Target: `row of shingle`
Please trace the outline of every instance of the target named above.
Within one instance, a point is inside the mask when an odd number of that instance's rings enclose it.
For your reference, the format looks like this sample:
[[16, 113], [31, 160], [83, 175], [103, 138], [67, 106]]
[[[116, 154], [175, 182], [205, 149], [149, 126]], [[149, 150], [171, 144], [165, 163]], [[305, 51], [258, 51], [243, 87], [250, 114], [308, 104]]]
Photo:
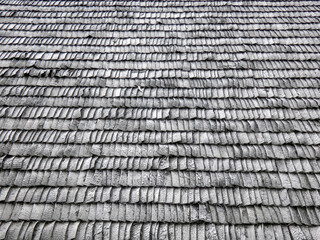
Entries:
[[[32, 61], [37, 60], [50, 60], [54, 61], [61, 60], [67, 56], [67, 52], [69, 52], [67, 60], [87, 60], [91, 61], [112, 60], [116, 61], [127, 60], [134, 60], [136, 57], [139, 61], [152, 58], [158, 61], [165, 58], [173, 60], [186, 60], [190, 61], [197, 60], [207, 61], [214, 60], [220, 61], [225, 60], [281, 60], [287, 57], [289, 61], [296, 60], [304, 61], [313, 60], [317, 60], [317, 56], [313, 54], [320, 50], [319, 45], [305, 45], [287, 44], [281, 45], [277, 44], [273, 45], [261, 45], [250, 44], [222, 45], [218, 46], [208, 45], [187, 46], [171, 44], [153, 46], [148, 44], [143, 46], [135, 44], [139, 44], [140, 39], [134, 39], [132, 45], [123, 45], [113, 46], [116, 44], [101, 47], [81, 45], [77, 46], [79, 39], [64, 40], [63, 38], [52, 38], [52, 44], [46, 39], [40, 39], [34, 38], [25, 45], [15, 45], [9, 44], [1, 45], [0, 48], [5, 55], [8, 51], [14, 51], [18, 53], [7, 60], [28, 60]], [[62, 50], [61, 46], [54, 45], [59, 39], [68, 43], [75, 42], [75, 45], [64, 45]], [[24, 54], [20, 51], [29, 52]], [[104, 55], [105, 51], [109, 53]], [[140, 58], [145, 56], [145, 59]], [[170, 54], [174, 56], [169, 57]]]
[[153, 108], [184, 108], [219, 109], [253, 109], [274, 108], [289, 108], [294, 109], [319, 108], [320, 104], [320, 99], [286, 98], [275, 98], [271, 97], [269, 98], [239, 99], [235, 98], [223, 99], [203, 99], [195, 98], [197, 99], [183, 98], [168, 98], [126, 97], [107, 98], [105, 97], [82, 97], [81, 95], [77, 97], [73, 96], [63, 97], [44, 97], [35, 95], [37, 96], [31, 96], [23, 97], [13, 96], [0, 97], [0, 101], [3, 106], [34, 106], [43, 107], [47, 106], [54, 107], [89, 107], [93, 106], [98, 107], [122, 107]]
[[294, 223], [300, 225], [319, 226], [320, 210], [316, 207], [276, 207], [264, 206], [230, 207], [199, 204], [185, 205], [161, 204], [119, 204], [115, 203], [81, 204], [22, 204], [2, 203], [0, 206], [2, 210], [1, 221], [35, 220], [42, 221], [110, 221], [133, 222], [157, 222], [180, 223], [203, 222], [223, 224], [260, 224], [264, 223], [271, 224], [290, 224]]
[[77, 69], [60, 68], [44, 69], [38, 69], [36, 66], [28, 68], [0, 68], [0, 77], [44, 77], [67, 78], [114, 78], [118, 79], [125, 78], [142, 79], [149, 78], [153, 79], [164, 78], [183, 78], [196, 79], [203, 78], [201, 79], [228, 78], [246, 78], [263, 79], [267, 78], [272, 79], [287, 78], [285, 79], [298, 78], [314, 78], [318, 77], [320, 72], [317, 68], [313, 69], [270, 69], [266, 70], [262, 69], [258, 70], [253, 69], [233, 69], [227, 66], [216, 70], [199, 70], [201, 69], [191, 70], [188, 67], [184, 69], [166, 69], [158, 70], [138, 69], [134, 70], [128, 69], [95, 69], [87, 68], [86, 70], [85, 65]]
[[276, 108], [254, 109], [249, 109], [243, 110], [239, 109], [215, 109], [211, 110], [203, 109], [173, 108], [154, 109], [146, 108], [93, 108], [81, 108], [83, 107], [75, 108], [47, 107], [24, 107], [1, 107], [0, 118], [14, 119], [16, 118], [29, 119], [38, 119], [42, 118], [49, 119], [53, 118], [58, 119], [117, 119], [121, 118], [126, 119], [186, 119], [229, 120], [251, 120], [255, 119], [274, 120], [294, 120], [319, 120], [320, 113], [320, 109], [292, 109]]
[[[55, 6], [71, 7], [92, 6], [126, 6], [147, 7], [156, 6], [161, 7], [183, 6], [181, 7], [190, 6], [211, 6], [215, 7], [226, 6], [259, 6], [263, 7], [268, 6], [292, 6], [292, 2], [294, 2], [294, 6], [316, 6], [320, 5], [316, 2], [304, 1], [279, 1], [277, 2], [269, 1], [253, 1], [249, 2], [235, 1], [231, 2], [227, 1], [217, 1], [213, 2], [201, 1], [174, 1], [172, 0], [166, 1], [115, 1], [117, 2], [109, 1], [96, 0], [73, 2], [75, 1], [61, 1], [57, 0], [45, 1], [39, 1], [35, 3], [29, 0], [24, 2], [25, 5], [37, 6], [39, 5], [44, 7]], [[2, 0], [1, 3], [5, 5], [21, 5], [20, 1], [16, 0], [11, 1], [7, 0]]]
[[[45, 6], [45, 3], [50, 3], [47, 1], [37, 2], [36, 5], [27, 3], [21, 4], [10, 5], [5, 4], [1, 4], [3, 9], [7, 10], [13, 8], [19, 10], [26, 9], [24, 10], [31, 11], [37, 9], [42, 6], [42, 11], [59, 11], [78, 12], [80, 7], [81, 12], [100, 11], [117, 11], [126, 13], [131, 11], [136, 12], [150, 14], [153, 12], [163, 12], [164, 9], [168, 12], [183, 13], [193, 12], [197, 13], [202, 12], [214, 12], [218, 11], [223, 12], [268, 12], [291, 11], [297, 11], [302, 12], [306, 11], [311, 12], [316, 10], [320, 8], [318, 4], [310, 4], [310, 1], [301, 2], [301, 5], [298, 5], [299, 1], [295, 1], [295, 5], [289, 5], [269, 4], [271, 5], [266, 4], [263, 6], [255, 4], [245, 4], [244, 6], [240, 5], [228, 4], [224, 3], [220, 5], [215, 4], [214, 6], [206, 4], [199, 4], [185, 5], [177, 7], [173, 4], [172, 6], [168, 5], [155, 7], [154, 4], [157, 2], [152, 1], [153, 5], [141, 7], [142, 6], [137, 5], [137, 1], [133, 1], [133, 3], [129, 6], [125, 6], [121, 4], [117, 4], [114, 6], [107, 1], [103, 6], [88, 6], [86, 2], [82, 2], [82, 6], [69, 7], [67, 6], [62, 6], [57, 2], [57, 6]], [[263, 1], [257, 1], [258, 3]]]
[[54, 171], [58, 170], [65, 171], [107, 170], [161, 170], [200, 171], [222, 172], [224, 171], [237, 172], [265, 172], [298, 173], [320, 173], [320, 164], [318, 160], [304, 159], [289, 159], [285, 160], [273, 159], [234, 159], [226, 158], [222, 159], [212, 158], [198, 158], [176, 157], [151, 157], [147, 158], [133, 157], [90, 157], [86, 158], [64, 157], [58, 157], [54, 158], [50, 157], [37, 157], [31, 156], [23, 157], [3, 155], [0, 159], [1, 165], [1, 169], [6, 170], [16, 169], [17, 170]]
[[[319, 9], [319, 5], [315, 6], [313, 5], [295, 6], [289, 5], [291, 6], [249, 6], [225, 6], [227, 5], [219, 6], [209, 6], [205, 5], [199, 6], [184, 6], [183, 8], [174, 6], [158, 6], [156, 9], [154, 6], [150, 6], [141, 8], [140, 6], [102, 6], [82, 7], [83, 14], [89, 11], [114, 11], [123, 13], [118, 15], [120, 17], [128, 15], [128, 12], [138, 12], [147, 16], [153, 13], [163, 12], [163, 9], [170, 13], [181, 13], [181, 17], [185, 17], [187, 13], [209, 13], [218, 11], [223, 12], [273, 12], [290, 11], [309, 12], [313, 12]], [[43, 7], [43, 11], [61, 11], [61, 10], [73, 12], [78, 12], [80, 8], [63, 8], [54, 6], [56, 7], [44, 8]], [[31, 11], [40, 6], [28, 6], [22, 5], [25, 9]], [[22, 6], [13, 6], [20, 10]]]
[[0, 143], [45, 143], [68, 144], [73, 143], [77, 144], [96, 143], [123, 143], [138, 144], [143, 143], [166, 144], [172, 143], [193, 144], [223, 145], [244, 144], [254, 145], [259, 144], [266, 144], [281, 145], [286, 144], [309, 145], [320, 145], [320, 133], [297, 133], [293, 132], [285, 133], [266, 133], [226, 132], [194, 132], [188, 131], [184, 132], [180, 131], [172, 132], [161, 132], [149, 131], [145, 132], [141, 131], [133, 131], [127, 132], [110, 130], [112, 131], [68, 131], [46, 130], [31, 131], [25, 130], [0, 130]]
[[[252, 40], [252, 38], [270, 38], [274, 39], [297, 38], [308, 38], [318, 40], [320, 30], [250, 30], [241, 31], [231, 30], [220, 31], [216, 30], [190, 31], [174, 31], [170, 30], [164, 31], [138, 31], [134, 30], [128, 31], [111, 31], [103, 30], [99, 31], [95, 30], [75, 31], [58, 31], [54, 30], [50, 31], [31, 31], [27, 30], [23, 31], [9, 31], [1, 30], [0, 34], [9, 37], [47, 37], [76, 38], [90, 38], [94, 37], [103, 38], [109, 37], [118, 38], [139, 38], [144, 37], [148, 38], [152, 37], [159, 38], [200, 38], [204, 37], [217, 38], [235, 38], [239, 41], [239, 38], [246, 38]], [[318, 43], [316, 42], [312, 44]]]
[[35, 24], [48, 23], [64, 23], [68, 24], [72, 23], [77, 24], [100, 24], [104, 23], [113, 24], [121, 24], [125, 23], [140, 24], [167, 24], [171, 25], [176, 24], [191, 24], [196, 26], [200, 24], [219, 24], [223, 25], [236, 23], [240, 25], [246, 24], [246, 25], [266, 23], [267, 24], [315, 24], [319, 23], [315, 19], [316, 16], [314, 12], [309, 16], [300, 16], [296, 14], [294, 18], [291, 11], [291, 14], [285, 13], [282, 15], [278, 13], [268, 16], [264, 13], [243, 13], [236, 15], [231, 12], [220, 14], [215, 14], [214, 12], [209, 16], [204, 16], [177, 18], [177, 13], [169, 13], [165, 12], [153, 13], [147, 16], [144, 14], [130, 12], [129, 14], [123, 16], [123, 12], [86, 12], [85, 14], [81, 14], [81, 12], [63, 12], [65, 11], [51, 12], [46, 11], [42, 12], [38, 11], [34, 12], [29, 12], [18, 10], [1, 11], [0, 20], [1, 23], [21, 23], [23, 17], [23, 23], [27, 24], [31, 23]]
[[256, 89], [265, 88], [283, 88], [287, 89], [296, 88], [320, 88], [320, 82], [318, 79], [310, 78], [298, 78], [286, 79], [288, 78], [280, 79], [274, 78], [268, 79], [240, 78], [242, 79], [225, 78], [209, 79], [183, 79], [179, 78], [173, 79], [165, 79], [161, 78], [155, 79], [143, 79], [125, 78], [121, 79], [103, 78], [98, 79], [96, 78], [67, 78], [61, 79], [46, 77], [47, 78], [39, 77], [18, 77], [12, 78], [9, 72], [6, 77], [0, 77], [0, 84], [2, 91], [4, 87], [10, 89], [9, 86], [29, 87], [30, 91], [39, 91], [37, 90], [30, 90], [34, 87], [40, 91], [42, 91], [43, 87], [49, 88], [49, 86], [64, 87], [68, 87], [70, 88], [76, 86], [96, 89], [97, 87], [120, 88], [137, 88], [140, 86], [141, 89], [148, 88], [187, 88], [191, 89], [204, 88], [258, 88]]
[[151, 203], [174, 204], [183, 204], [205, 203], [213, 205], [236, 206], [248, 206], [252, 205], [275, 206], [315, 206], [320, 204], [320, 194], [318, 190], [304, 190], [256, 188], [193, 188], [187, 188], [141, 187], [29, 187], [1, 187], [0, 202], [11, 203], [66, 203], [75, 204], [98, 203]]
[[[0, 53], [0, 60], [26, 60], [30, 61], [34, 60], [41, 61], [59, 61], [63, 62], [72, 60], [80, 63], [80, 61], [87, 61], [88, 65], [92, 61], [158, 61], [186, 61], [190, 62], [195, 61], [214, 61], [216, 62], [228, 60], [233, 60], [235, 61], [240, 60], [244, 61], [248, 60], [255, 61], [307, 61], [308, 65], [311, 60], [320, 60], [320, 57], [318, 53], [303, 52], [304, 53], [278, 52], [270, 52], [266, 53], [262, 52], [234, 53], [230, 52], [226, 53], [217, 53], [213, 52], [209, 53], [188, 53], [190, 52], [182, 53], [176, 52], [175, 54], [171, 53], [114, 53], [107, 52], [109, 53], [71, 52], [37, 52], [5, 51]], [[24, 66], [28, 66], [27, 62]]]
[[[27, 33], [26, 37], [40, 37], [85, 38], [109, 38], [110, 36], [120, 38], [143, 38], [142, 34], [147, 35], [151, 38], [162, 38], [167, 37], [187, 39], [188, 38], [213, 38], [212, 42], [217, 40], [217, 38], [223, 37], [232, 39], [238, 36], [244, 38], [268, 38], [272, 37], [277, 38], [291, 38], [300, 38], [304, 37], [309, 38], [316, 37], [318, 32], [317, 29], [316, 24], [295, 24], [290, 27], [288, 24], [284, 26], [280, 25], [273, 26], [268, 28], [268, 24], [264, 24], [264, 28], [258, 24], [250, 25], [252, 27], [240, 28], [238, 24], [229, 24], [225, 26], [224, 25], [212, 24], [184, 25], [183, 27], [179, 25], [149, 24], [130, 25], [128, 24], [97, 24], [94, 29], [90, 24], [85, 25], [81, 28], [76, 26], [80, 24], [70, 24], [66, 26], [66, 24], [53, 25], [43, 24], [27, 24], [24, 26], [12, 23], [9, 25], [3, 23], [4, 27], [0, 30], [3, 32], [10, 30], [10, 32], [6, 34], [6, 37], [18, 37], [22, 35], [17, 35], [17, 31], [24, 35]], [[281, 39], [275, 39], [276, 42], [281, 42]], [[217, 27], [208, 27], [213, 25]], [[311, 32], [308, 36], [307, 32]], [[245, 39], [241, 41], [246, 41]]]
[[[154, 88], [144, 87], [143, 84], [138, 85], [134, 87], [115, 87], [111, 88], [107, 87], [80, 87], [76, 86], [70, 87], [56, 87], [52, 86], [40, 87], [18, 86], [0, 86], [0, 95], [4, 97], [11, 96], [18, 96], [22, 97], [27, 96], [52, 97], [81, 97], [88, 98], [93, 97], [106, 98], [137, 97], [154, 98], [177, 99], [181, 98], [188, 99], [201, 98], [199, 99], [210, 101], [210, 100], [214, 101], [223, 100], [227, 105], [227, 101], [245, 101], [254, 98], [258, 98], [261, 100], [267, 100], [274, 97], [277, 101], [280, 98], [291, 99], [291, 101], [297, 100], [306, 100], [312, 98], [315, 100], [319, 99], [319, 88], [311, 88], [307, 85], [303, 88], [273, 88], [263, 87], [259, 88], [258, 86], [242, 88], [236, 87], [194, 88], [179, 88], [174, 86], [173, 88]], [[216, 81], [214, 79], [210, 81]]]
[[273, 23], [263, 22], [248, 24], [234, 23], [222, 24], [214, 21], [206, 23], [190, 24], [181, 24], [177, 23], [171, 24], [166, 24], [160, 20], [152, 20], [148, 23], [136, 23], [129, 19], [115, 19], [111, 22], [97, 23], [88, 23], [90, 24], [82, 23], [52, 23], [52, 21], [49, 23], [28, 23], [14, 22], [0, 22], [0, 30], [3, 31], [72, 31], [147, 31], [180, 31], [184, 32], [193, 31], [227, 31], [231, 30], [242, 31], [265, 31], [298, 30], [317, 30], [319, 27], [319, 23], [278, 23], [275, 20]]
[[197, 223], [174, 224], [162, 223], [127, 223], [94, 221], [90, 222], [63, 222], [15, 221], [10, 221], [6, 222], [0, 222], [0, 239], [33, 239], [35, 240], [48, 238], [56, 240], [65, 239], [121, 239], [148, 240], [152, 238], [157, 239], [165, 239], [174, 240], [178, 239], [191, 240], [216, 239], [269, 239], [267, 238], [288, 240], [295, 239], [318, 239], [320, 228], [316, 226], [299, 226], [295, 224], [285, 225], [262, 224], [256, 225], [240, 224], [242, 225], [225, 225]]
[[279, 145], [263, 144], [257, 145], [253, 144], [239, 145], [223, 145], [201, 144], [180, 144], [176, 143], [170, 144], [123, 144], [119, 143], [97, 144], [54, 144], [34, 143], [30, 144], [24, 143], [2, 143], [0, 146], [0, 153], [18, 156], [37, 156], [60, 157], [82, 157], [103, 156], [140, 157], [182, 156], [191, 157], [226, 158], [255, 158], [288, 159], [296, 158], [309, 159], [316, 159], [320, 157], [320, 145], [297, 145], [293, 144]]
[[153, 98], [180, 99], [178, 98], [191, 99], [198, 98], [209, 101], [210, 100], [237, 101], [243, 101], [254, 98], [258, 98], [262, 100], [267, 100], [270, 98], [278, 99], [279, 98], [291, 99], [291, 101], [298, 100], [305, 100], [311, 98], [315, 100], [319, 99], [319, 92], [318, 88], [312, 88], [307, 85], [303, 88], [273, 88], [263, 87], [259, 88], [258, 86], [242, 88], [234, 87], [210, 88], [206, 87], [202, 88], [178, 88], [174, 85], [173, 88], [152, 88], [144, 87], [143, 84], [137, 85], [134, 87], [115, 87], [111, 88], [107, 87], [79, 87], [75, 86], [71, 87], [56, 87], [52, 86], [42, 87], [12, 86], [0, 86], [0, 93], [2, 97], [13, 96], [21, 96], [58, 97], [82, 97], [87, 98], [94, 97], [105, 98], [138, 97]]
[[264, 133], [271, 132], [281, 132], [285, 133], [289, 132], [304, 133], [315, 133], [319, 132], [319, 124], [317, 120], [312, 121], [308, 120], [295, 120], [295, 119], [283, 121], [283, 120], [210, 120], [196, 119], [184, 120], [166, 119], [158, 120], [140, 119], [136, 120], [126, 119], [110, 119], [88, 120], [84, 119], [80, 120], [70, 119], [72, 120], [62, 119], [12, 119], [0, 118], [0, 129], [10, 130], [14, 129], [19, 130], [62, 130], [66, 131], [71, 130], [104, 130], [127, 131], [154, 131], [158, 132], [167, 131], [171, 132], [180, 131], [195, 131], [200, 132], [204, 131], [225, 132], [260, 132]]
[[151, 170], [147, 171], [127, 170], [99, 170], [77, 171], [41, 171], [3, 170], [0, 172], [1, 186], [39, 187], [43, 186], [56, 187], [96, 186], [129, 187], [163, 187], [186, 188], [193, 188], [197, 187], [202, 188], [218, 187], [231, 188], [241, 187], [252, 188], [298, 189], [320, 190], [320, 173], [295, 173], [263, 172], [230, 172], [224, 171], [220, 172], [188, 171], [183, 171]]
[[[206, 37], [199, 37], [193, 36], [190, 38], [179, 38], [171, 36], [170, 38], [151, 36], [147, 39], [142, 36], [131, 36], [123, 38], [108, 36], [102, 37], [72, 37], [52, 36], [48, 37], [40, 36], [31, 36], [23, 37], [19, 36], [13, 37], [5, 36], [0, 39], [1, 48], [3, 48], [7, 51], [21, 51], [30, 52], [30, 55], [37, 54], [29, 51], [43, 46], [43, 50], [36, 50], [46, 52], [71, 52], [81, 52], [106, 53], [127, 53], [135, 50], [138, 53], [165, 53], [167, 52], [172, 53], [195, 52], [199, 53], [208, 52], [222, 53], [226, 54], [230, 52], [242, 52], [248, 54], [252, 54], [258, 52], [267, 52], [271, 53], [278, 52], [289, 52], [290, 49], [293, 52], [313, 52], [318, 53], [320, 41], [317, 37], [312, 37], [272, 38], [268, 37], [260, 38], [238, 38], [230, 36], [224, 38]], [[33, 48], [23, 49], [26, 45], [35, 45]], [[8, 45], [23, 45], [16, 49]], [[89, 46], [86, 48], [79, 46]], [[59, 48], [51, 48], [55, 46]]]
[[26, 68], [35, 67], [42, 70], [44, 69], [48, 70], [53, 69], [68, 69], [72, 70], [87, 69], [93, 70], [98, 69], [104, 70], [106, 69], [110, 70], [114, 69], [119, 70], [146, 70], [150, 71], [155, 70], [199, 70], [205, 70], [209, 69], [211, 70], [232, 69], [269, 70], [301, 70], [308, 71], [320, 68], [320, 60], [262, 60], [239, 60], [231, 58], [233, 59], [224, 60], [226, 59], [215, 59], [190, 61], [184, 60], [170, 60], [168, 59], [164, 61], [156, 60], [150, 60], [146, 59], [142, 60], [133, 60], [133, 59], [121, 61], [122, 60], [112, 60], [108, 61], [104, 60], [98, 60], [94, 61], [86, 60], [71, 60], [67, 61], [63, 60], [58, 61], [44, 60], [1, 60], [1, 68], [11, 68], [9, 67], [25, 69]]
[[49, 18], [63, 18], [63, 21], [67, 22], [71, 20], [77, 22], [77, 20], [82, 22], [90, 19], [96, 22], [106, 19], [123, 18], [123, 19], [132, 18], [135, 22], [146, 21], [156, 19], [162, 21], [166, 21], [166, 19], [172, 19], [177, 23], [189, 21], [194, 21], [195, 23], [205, 21], [209, 18], [215, 21], [218, 19], [218, 23], [227, 23], [234, 18], [238, 19], [239, 22], [244, 21], [254, 21], [262, 18], [264, 20], [269, 19], [278, 18], [280, 22], [284, 22], [285, 19], [292, 18], [292, 23], [301, 22], [308, 22], [303, 19], [309, 18], [314, 20], [315, 17], [319, 17], [319, 11], [307, 11], [299, 9], [299, 12], [292, 10], [283, 10], [273, 11], [270, 9], [263, 11], [256, 10], [252, 11], [217, 11], [189, 12], [191, 11], [183, 12], [172, 12], [165, 11], [157, 12], [153, 11], [140, 13], [136, 11], [115, 11], [115, 9], [107, 11], [98, 10], [94, 11], [86, 11], [86, 8], [80, 8], [76, 11], [64, 11], [61, 7], [53, 9], [51, 8], [46, 9], [42, 8], [37, 8], [36, 11], [27, 11], [16, 6], [14, 8], [8, 6], [0, 5], [1, 12], [0, 17], [4, 20], [9, 17], [11, 22], [18, 18], [24, 18], [24, 21], [28, 22], [29, 18], [37, 18], [37, 21], [44, 17], [43, 21], [54, 20]]

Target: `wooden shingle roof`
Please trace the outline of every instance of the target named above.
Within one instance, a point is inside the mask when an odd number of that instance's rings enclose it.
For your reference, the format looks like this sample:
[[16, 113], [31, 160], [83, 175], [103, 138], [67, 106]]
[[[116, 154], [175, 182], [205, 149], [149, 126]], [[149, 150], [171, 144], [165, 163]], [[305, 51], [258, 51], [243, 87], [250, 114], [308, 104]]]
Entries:
[[271, 239], [320, 239], [320, 40], [320, 1], [120, 1], [88, 0], [79, 1], [37, 0], [0, 0], [0, 239]]

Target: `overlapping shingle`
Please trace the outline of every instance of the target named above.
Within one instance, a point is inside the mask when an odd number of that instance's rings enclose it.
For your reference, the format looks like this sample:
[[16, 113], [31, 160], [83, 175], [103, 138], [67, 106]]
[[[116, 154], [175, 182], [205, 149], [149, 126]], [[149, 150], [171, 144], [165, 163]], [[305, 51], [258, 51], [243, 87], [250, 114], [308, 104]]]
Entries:
[[76, 1], [35, 1], [1, 0], [0, 6], [0, 239], [319, 239], [320, 213], [320, 132], [319, 29], [320, 5], [317, 1], [109, 1], [96, 0]]

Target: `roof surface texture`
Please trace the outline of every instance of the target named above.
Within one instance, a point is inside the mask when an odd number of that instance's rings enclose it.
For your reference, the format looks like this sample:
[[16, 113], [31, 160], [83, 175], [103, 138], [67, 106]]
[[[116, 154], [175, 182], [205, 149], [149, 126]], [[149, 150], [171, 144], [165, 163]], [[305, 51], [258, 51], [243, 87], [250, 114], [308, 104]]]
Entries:
[[1, 0], [0, 5], [0, 201], [0, 239], [278, 239], [320, 239], [320, 91], [319, 69], [320, 63], [320, 1], [312, 1], [65, 1], [33, 1]]

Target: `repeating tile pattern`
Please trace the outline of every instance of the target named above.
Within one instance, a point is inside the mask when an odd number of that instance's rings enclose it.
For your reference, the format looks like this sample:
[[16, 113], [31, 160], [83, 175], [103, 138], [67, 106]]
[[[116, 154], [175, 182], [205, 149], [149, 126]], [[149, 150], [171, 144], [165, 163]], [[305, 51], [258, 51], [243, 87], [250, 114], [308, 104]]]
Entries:
[[238, 1], [170, 0], [166, 1], [92, 0], [75, 1], [67, 0], [0, 0], [0, 239], [269, 239], [320, 239], [320, 1]]

